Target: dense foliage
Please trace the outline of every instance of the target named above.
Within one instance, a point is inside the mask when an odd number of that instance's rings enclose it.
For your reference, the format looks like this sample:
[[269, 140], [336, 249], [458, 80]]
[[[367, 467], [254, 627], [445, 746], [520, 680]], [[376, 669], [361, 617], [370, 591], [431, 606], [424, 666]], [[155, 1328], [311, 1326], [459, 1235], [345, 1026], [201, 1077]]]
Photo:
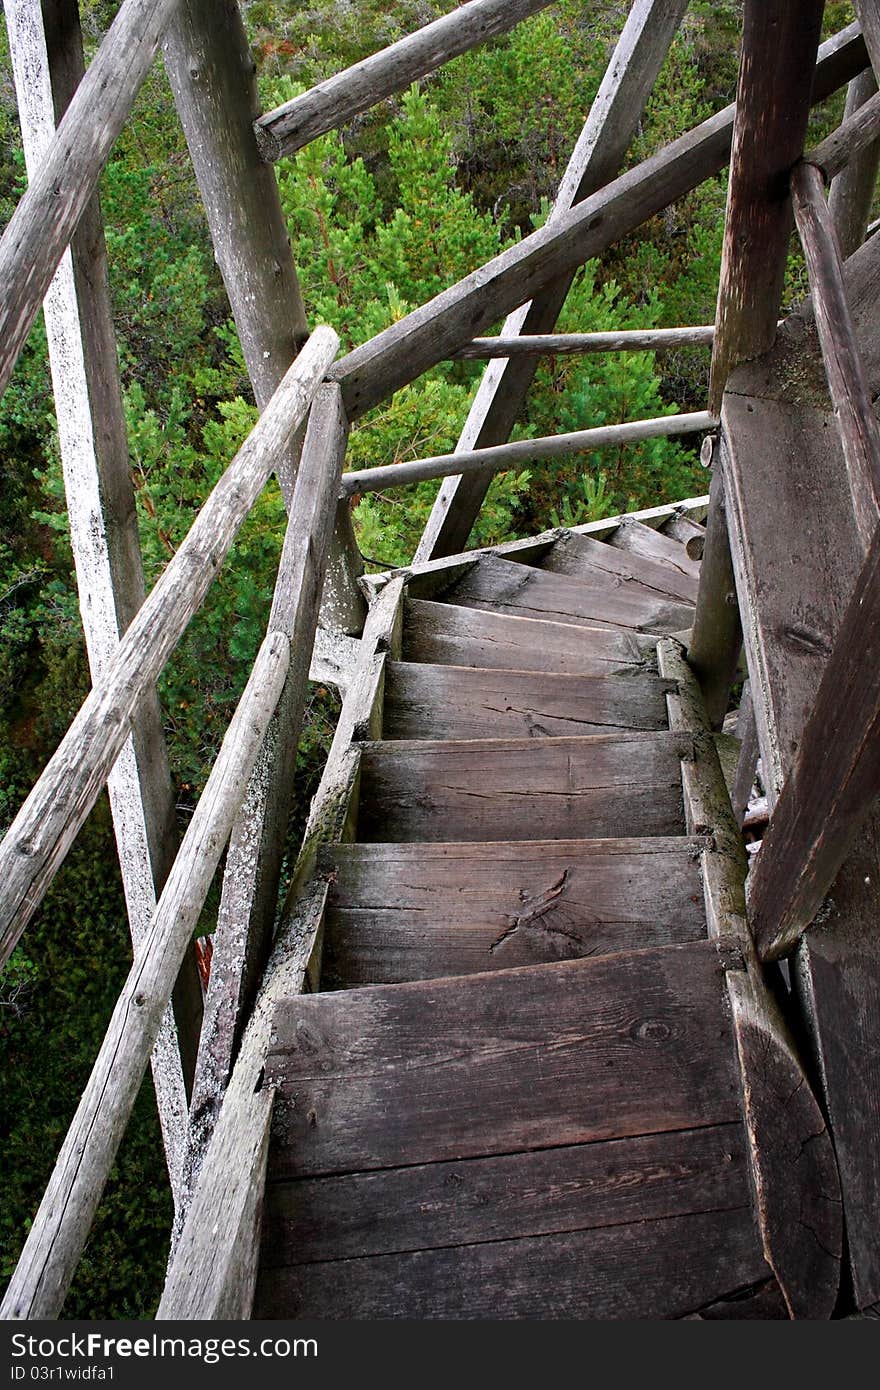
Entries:
[[[278, 183], [310, 320], [334, 324], [346, 346], [357, 345], [542, 222], [628, 7], [622, 0], [561, 0], [522, 26], [278, 165]], [[102, 189], [131, 456], [148, 583], [152, 583], [190, 525], [195, 511], [256, 416], [165, 77], [157, 64], [107, 170]], [[91, 1064], [129, 959], [125, 915], [107, 807], [94, 813], [0, 985], [0, 1110], [4, 1116], [0, 1275], [8, 1275]], [[36, 326], [0, 410], [0, 831], [7, 825], [87, 689], [42, 326]], [[201, 613], [162, 679], [161, 688], [182, 824], [190, 814], [262, 633], [283, 526], [282, 502], [270, 487], [259, 503]], [[559, 327], [573, 331], [709, 322], [713, 319], [726, 185], [721, 177], [700, 188], [579, 273]], [[136, 1315], [150, 1312], [161, 1282], [170, 1209], [152, 1097], [146, 1083], [66, 1312], [70, 1315]], [[496, 478], [475, 534], [482, 543], [686, 495], [704, 487], [689, 446], [657, 441]], [[254, 0], [242, 5], [257, 60], [264, 106], [269, 107], [454, 6], [454, 0], [315, 0], [310, 6]], [[708, 368], [706, 353], [681, 351], [656, 359], [650, 354], [564, 360], [540, 367], [518, 434], [522, 437], [702, 406]], [[630, 157], [633, 162], [733, 98], [737, 3], [693, 3], [652, 97]], [[360, 421], [351, 439], [351, 466], [372, 466], [454, 447], [480, 368], [462, 363], [441, 365]], [[354, 518], [364, 554], [381, 566], [408, 561], [432, 503], [436, 483], [361, 500]], [[7, 54], [0, 50], [0, 214], [6, 220], [25, 183]], [[332, 696], [312, 688], [298, 779], [298, 811], [307, 803], [332, 717]], [[95, 43], [117, 7], [106, 0], [85, 0], [88, 43]], [[831, 4], [826, 21], [835, 28], [850, 18], [847, 5]]]

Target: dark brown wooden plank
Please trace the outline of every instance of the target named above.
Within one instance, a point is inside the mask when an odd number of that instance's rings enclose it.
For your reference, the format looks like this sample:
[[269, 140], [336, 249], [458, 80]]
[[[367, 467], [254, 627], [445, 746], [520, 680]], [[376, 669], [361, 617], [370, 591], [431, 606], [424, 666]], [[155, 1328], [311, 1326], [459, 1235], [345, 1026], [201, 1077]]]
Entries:
[[636, 1221], [654, 1221], [748, 1205], [748, 1157], [741, 1123], [599, 1143], [313, 1179], [268, 1184], [261, 1263], [262, 1270], [391, 1253], [445, 1248], [488, 1241], [604, 1228]]
[[699, 562], [690, 558], [682, 542], [664, 531], [635, 520], [625, 520], [607, 539], [609, 544], [622, 550], [656, 560], [675, 569], [698, 584], [699, 578]]
[[669, 684], [656, 677], [593, 677], [555, 673], [461, 667], [420, 663], [386, 663], [383, 737], [390, 739], [537, 737], [601, 733], [616, 729], [645, 730], [667, 728], [665, 698]]
[[330, 879], [323, 957], [322, 988], [331, 989], [469, 973], [699, 939], [707, 934], [699, 863], [700, 839], [657, 838], [635, 840], [551, 841], [480, 844], [359, 844], [328, 847], [321, 859], [321, 869]]
[[824, 0], [804, 0], [795, 7], [786, 0], [745, 0], [741, 51], [721, 273], [708, 407], [717, 414], [728, 373], [737, 363], [760, 354], [773, 343], [781, 298], [791, 224], [788, 173], [803, 151], [810, 103], [814, 66], [819, 43]]
[[638, 631], [661, 633], [677, 632], [690, 626], [694, 615], [691, 607], [644, 590], [629, 593], [613, 576], [598, 573], [576, 580], [490, 555], [483, 557], [449, 592], [448, 597], [457, 604], [485, 608], [518, 616], [559, 621], [582, 626], [628, 627]]
[[667, 733], [637, 733], [568, 738], [466, 741], [400, 741], [365, 745], [362, 761], [358, 839], [382, 841], [501, 840], [611, 837], [680, 834], [684, 829], [679, 763], [682, 740]]
[[732, 1122], [740, 1117], [738, 1072], [724, 998], [724, 951], [707, 941], [450, 979], [303, 996], [284, 1001], [275, 1013], [266, 1080], [279, 1087], [274, 1134], [274, 1177], [370, 1170]]
[[674, 599], [683, 604], [695, 604], [698, 579], [656, 559], [614, 547], [606, 542], [583, 535], [569, 533], [561, 538], [541, 561], [539, 567], [552, 573], [590, 580], [597, 573], [611, 577], [627, 592], [642, 592]]
[[586, 675], [619, 675], [644, 672], [654, 645], [653, 638], [630, 631], [601, 628], [584, 629], [573, 625], [520, 617], [429, 600], [413, 599], [406, 600], [403, 654], [407, 660], [499, 669], [548, 670]]

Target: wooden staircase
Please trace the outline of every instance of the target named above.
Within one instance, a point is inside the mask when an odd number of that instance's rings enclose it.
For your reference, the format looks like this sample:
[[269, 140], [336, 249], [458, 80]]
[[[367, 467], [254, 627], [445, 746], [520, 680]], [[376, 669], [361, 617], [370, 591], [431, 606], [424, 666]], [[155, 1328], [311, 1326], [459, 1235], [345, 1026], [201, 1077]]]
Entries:
[[[721, 857], [721, 825], [693, 824], [693, 779], [709, 787], [721, 776], [713, 742], [674, 680], [658, 672], [658, 640], [691, 625], [698, 571], [679, 538], [630, 521], [602, 540], [569, 531], [537, 553], [512, 549], [412, 578], [385, 666], [381, 737], [361, 741], [357, 823], [351, 841], [323, 845], [317, 869], [328, 885], [318, 992], [284, 999], [275, 1015], [265, 1077], [277, 1087], [254, 1317], [550, 1318], [788, 1316], [755, 1192], [749, 1107], [743, 1103], [743, 1039], [728, 977], [746, 978], [741, 921], [720, 919], [707, 889], [706, 854]], [[810, 1312], [834, 1298], [828, 1252], [811, 1251]]]

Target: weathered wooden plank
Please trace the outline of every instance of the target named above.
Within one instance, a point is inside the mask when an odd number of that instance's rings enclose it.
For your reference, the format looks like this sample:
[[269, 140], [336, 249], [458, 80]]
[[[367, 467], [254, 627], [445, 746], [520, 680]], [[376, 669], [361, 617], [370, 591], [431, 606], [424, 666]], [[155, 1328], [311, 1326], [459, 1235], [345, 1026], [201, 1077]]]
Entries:
[[636, 678], [586, 677], [559, 673], [467, 668], [419, 663], [387, 663], [386, 670], [383, 735], [387, 739], [515, 737], [539, 738], [558, 735], [600, 733], [619, 729], [642, 730], [666, 728], [665, 682], [651, 676]]
[[324, 133], [336, 129], [392, 94], [406, 90], [411, 84], [457, 56], [508, 31], [525, 18], [547, 7], [553, 0], [472, 0], [306, 91], [256, 120], [255, 133], [264, 160], [275, 161], [290, 155]]
[[803, 161], [792, 171], [791, 186], [795, 215], [808, 270], [817, 331], [846, 466], [857, 527], [863, 547], [866, 551], [876, 530], [880, 489], [880, 428], [874, 415], [869, 387], [846, 297], [841, 260], [832, 218], [825, 198], [821, 171]]
[[824, 7], [823, 0], [805, 0], [795, 8], [785, 0], [746, 0], [727, 208], [708, 407], [718, 413], [728, 372], [740, 361], [760, 355], [774, 342], [792, 220], [787, 185], [789, 170], [802, 153], [811, 98], [811, 87]]
[[197, 610], [237, 532], [280, 455], [303, 417], [337, 347], [337, 337], [330, 328], [315, 331], [256, 425], [203, 506], [187, 536], [124, 635], [101, 681], [95, 686], [0, 845], [0, 881], [5, 886], [0, 911], [1, 964], [8, 957], [79, 828], [94, 803], [127, 736], [131, 718], [144, 690], [152, 686], [193, 613]]
[[[880, 139], [876, 138], [857, 154], [851, 156], [846, 166], [832, 179], [829, 196], [829, 205], [834, 222], [842, 255], [844, 259], [854, 252], [864, 240], [869, 222], [880, 161]], [[867, 70], [849, 83], [844, 116], [844, 124], [860, 110], [877, 92], [877, 84], [872, 72]]]
[[57, 1317], [85, 1243], [160, 1026], [186, 948], [201, 911], [285, 677], [290, 657], [290, 643], [284, 634], [270, 633], [265, 640], [160, 898], [148, 934], [123, 986], [94, 1066], [0, 1308], [1, 1316], [12, 1320]]
[[699, 577], [699, 562], [689, 557], [684, 544], [664, 531], [635, 520], [625, 518], [617, 529], [608, 538], [608, 543], [621, 550], [653, 560], [675, 570], [698, 585]]
[[732, 1042], [724, 1012], [724, 954], [705, 941], [467, 977], [306, 996], [282, 1002], [274, 1017], [275, 1036], [267, 1060], [267, 1079], [280, 1089], [273, 1128], [273, 1177], [371, 1170], [724, 1123], [740, 1118]]
[[453, 360], [481, 360], [522, 356], [549, 356], [628, 351], [667, 351], [686, 346], [711, 346], [714, 336], [714, 325], [644, 330], [622, 330], [615, 332], [556, 334], [539, 334], [477, 338], [452, 352]]
[[40, 166], [8, 224], [0, 243], [0, 389], [3, 393], [63, 253], [96, 188], [99, 176], [150, 66], [163, 29], [178, 0], [124, 0], [100, 48], [73, 97]]
[[372, 1172], [268, 1184], [261, 1273], [287, 1266], [450, 1247], [549, 1234], [599, 1229], [636, 1221], [653, 1221], [748, 1206], [749, 1170], [742, 1125], [734, 1123], [675, 1133], [634, 1137], [623, 1143], [596, 1143]]
[[547, 619], [584, 627], [630, 628], [644, 632], [674, 632], [689, 627], [693, 620], [693, 608], [647, 590], [624, 588], [615, 577], [599, 572], [577, 580], [491, 556], [484, 556], [447, 594], [454, 603], [530, 618]]
[[[685, 604], [696, 604], [698, 579], [669, 565], [665, 561], [647, 557], [631, 550], [625, 552], [593, 537], [569, 533], [561, 538], [547, 555], [541, 561], [539, 567], [549, 572], [576, 577], [589, 577], [597, 571], [614, 576], [626, 590], [641, 588], [676, 599]], [[656, 540], [656, 532], [648, 532]], [[666, 542], [673, 546], [677, 542]]]
[[585, 631], [572, 625], [517, 617], [428, 600], [410, 599], [406, 601], [403, 653], [405, 660], [478, 667], [542, 671], [547, 670], [586, 675], [621, 675], [628, 671], [643, 672], [653, 639], [625, 630], [594, 628]]
[[292, 645], [292, 657], [285, 686], [233, 828], [226, 859], [190, 1114], [189, 1144], [184, 1167], [185, 1194], [177, 1220], [181, 1223], [232, 1067], [235, 1053], [269, 953], [275, 920], [282, 858], [293, 796], [297, 752], [305, 702], [310, 655], [316, 626], [343, 453], [339, 446], [346, 434], [337, 385], [320, 387], [312, 407], [296, 481], [269, 621], [269, 630], [284, 633]]
[[519, 441], [471, 451], [464, 451], [348, 472], [343, 475], [340, 493], [343, 498], [467, 472], [477, 472], [489, 475], [533, 461], [563, 458], [591, 449], [607, 447], [614, 448], [648, 439], [698, 433], [711, 428], [717, 421], [706, 412], [692, 412], [604, 426], [575, 432]]
[[657, 838], [636, 840], [548, 841], [478, 844], [338, 845], [323, 851], [320, 865], [330, 878], [321, 988], [332, 989], [463, 974], [698, 939], [706, 935], [697, 840]]
[[[583, 129], [562, 178], [548, 223], [555, 224], [577, 203], [603, 187], [619, 172], [627, 148], [637, 129], [647, 98], [686, 7], [681, 0], [634, 0]], [[497, 359], [485, 371], [458, 442], [459, 452], [505, 442], [519, 415], [537, 366], [537, 358]], [[449, 479], [442, 484], [414, 558], [423, 561], [463, 549], [486, 492], [490, 479], [471, 474]], [[552, 333], [571, 284], [576, 266], [568, 266], [541, 286], [535, 299], [517, 304], [515, 298], [503, 308], [509, 315], [501, 330], [503, 337]], [[488, 321], [474, 326], [468, 337], [490, 325]]]
[[576, 838], [682, 833], [682, 811], [677, 744], [673, 737], [662, 732], [545, 739], [380, 743], [364, 747], [359, 838], [383, 841], [494, 840]]
[[766, 1265], [757, 1247], [752, 1217], [747, 1205], [732, 1210], [622, 1226], [593, 1232], [565, 1234], [350, 1261], [343, 1280], [335, 1262], [274, 1272], [258, 1285], [256, 1310], [259, 1317], [508, 1319], [600, 1319], [679, 1318], [705, 1301], [712, 1301], [766, 1276]]
[[788, 953], [816, 916], [858, 834], [874, 806], [880, 781], [880, 699], [876, 679], [880, 639], [880, 530], [875, 535], [822, 676], [812, 713], [806, 724], [749, 881], [750, 918], [760, 957], [771, 960]]
[[688, 660], [699, 681], [712, 727], [719, 730], [726, 714], [742, 647], [742, 629], [729, 539], [723, 475], [719, 465], [713, 471], [706, 531], [701, 567], [699, 592], [688, 651]]

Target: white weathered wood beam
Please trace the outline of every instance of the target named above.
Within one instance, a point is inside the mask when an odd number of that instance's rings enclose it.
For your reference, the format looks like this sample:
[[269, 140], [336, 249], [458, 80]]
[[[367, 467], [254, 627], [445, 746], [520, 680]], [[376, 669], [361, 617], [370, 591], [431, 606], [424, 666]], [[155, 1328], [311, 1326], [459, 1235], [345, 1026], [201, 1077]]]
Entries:
[[714, 338], [714, 325], [646, 330], [627, 330], [578, 334], [541, 334], [477, 338], [451, 353], [452, 360], [489, 359], [528, 356], [574, 355], [611, 352], [645, 351], [662, 352], [690, 346], [711, 346]]
[[0, 845], [0, 964], [7, 959], [99, 793], [127, 737], [131, 718], [145, 690], [153, 684], [207, 591], [244, 520], [306, 411], [338, 347], [337, 335], [324, 326], [314, 332], [250, 434], [201, 509], [188, 534], [123, 637], [101, 680], [93, 689]]
[[459, 55], [514, 28], [520, 21], [547, 7], [553, 0], [470, 0], [444, 16], [326, 80], [297, 97], [260, 117], [254, 126], [263, 158], [271, 162], [292, 154], [317, 137], [344, 124], [388, 96], [406, 89], [414, 82]]

